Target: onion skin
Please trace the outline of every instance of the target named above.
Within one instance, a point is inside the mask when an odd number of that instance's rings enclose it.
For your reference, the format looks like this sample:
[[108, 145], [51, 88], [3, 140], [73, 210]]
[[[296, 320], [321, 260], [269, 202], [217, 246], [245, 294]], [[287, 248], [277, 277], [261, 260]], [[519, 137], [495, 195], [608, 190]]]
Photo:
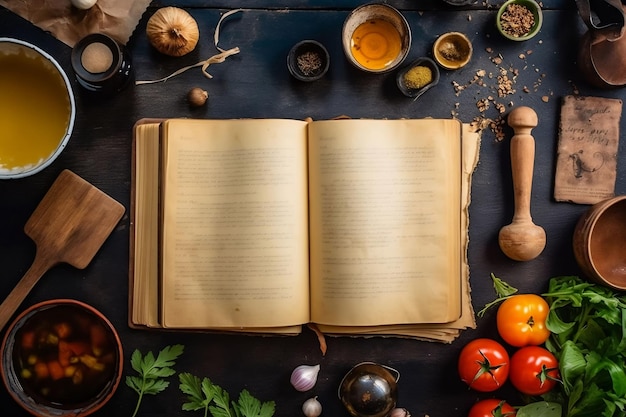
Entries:
[[315, 386], [320, 368], [320, 364], [314, 366], [306, 365], [301, 365], [295, 368], [291, 374], [290, 381], [294, 388], [298, 391], [303, 392], [307, 391], [311, 389]]
[[197, 45], [199, 38], [199, 29], [196, 21], [186, 10], [171, 6], [158, 9], [150, 18], [147, 23], [146, 32], [148, 38], [152, 46], [162, 53], [171, 56], [179, 57], [191, 52]]

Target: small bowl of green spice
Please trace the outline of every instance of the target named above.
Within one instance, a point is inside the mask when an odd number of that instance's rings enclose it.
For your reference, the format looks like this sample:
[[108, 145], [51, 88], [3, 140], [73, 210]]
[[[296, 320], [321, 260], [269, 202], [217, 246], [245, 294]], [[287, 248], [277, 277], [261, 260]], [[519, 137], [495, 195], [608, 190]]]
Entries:
[[329, 69], [330, 58], [327, 49], [320, 43], [314, 40], [303, 40], [294, 45], [289, 52], [287, 59], [287, 63], [289, 71], [293, 77], [301, 81], [314, 81], [323, 77]]
[[416, 99], [438, 83], [440, 77], [440, 73], [436, 63], [432, 59], [425, 57], [417, 59], [400, 69], [396, 76], [397, 85], [400, 91], [406, 96]]

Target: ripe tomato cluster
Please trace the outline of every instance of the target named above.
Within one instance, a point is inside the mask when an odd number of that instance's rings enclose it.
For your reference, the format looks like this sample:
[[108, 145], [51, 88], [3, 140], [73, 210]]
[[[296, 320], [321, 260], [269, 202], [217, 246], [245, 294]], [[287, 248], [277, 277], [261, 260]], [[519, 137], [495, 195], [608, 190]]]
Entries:
[[[559, 378], [558, 363], [554, 355], [541, 345], [549, 338], [550, 332], [545, 325], [550, 307], [541, 296], [533, 294], [521, 294], [512, 296], [500, 304], [497, 313], [497, 327], [500, 337], [508, 344], [517, 349], [511, 356], [503, 345], [495, 340], [487, 338], [479, 338], [468, 343], [461, 351], [458, 361], [458, 370], [460, 378], [472, 389], [482, 392], [492, 392], [504, 385], [508, 379], [519, 392], [531, 396], [543, 395], [552, 390]], [[469, 417], [513, 416], [516, 411], [503, 401], [494, 399], [480, 401], [472, 407]]]

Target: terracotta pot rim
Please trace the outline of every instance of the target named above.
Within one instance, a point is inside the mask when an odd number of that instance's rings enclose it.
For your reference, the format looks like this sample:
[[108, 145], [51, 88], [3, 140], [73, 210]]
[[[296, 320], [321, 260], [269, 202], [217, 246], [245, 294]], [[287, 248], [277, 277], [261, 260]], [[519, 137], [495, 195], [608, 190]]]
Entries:
[[120, 383], [123, 376], [123, 365], [124, 359], [122, 342], [116, 329], [110, 321], [104, 314], [94, 307], [84, 302], [75, 299], [65, 298], [45, 300], [32, 305], [25, 309], [12, 321], [8, 325], [0, 347], [0, 370], [3, 382], [8, 392], [15, 402], [28, 412], [36, 416], [47, 417], [38, 410], [34, 410], [18, 396], [7, 374], [9, 371], [5, 368], [4, 358], [9, 340], [14, 335], [14, 331], [18, 325], [23, 324], [24, 318], [28, 319], [29, 315], [33, 315], [42, 309], [48, 307], [53, 307], [66, 305], [79, 307], [98, 318], [102, 322], [113, 337], [115, 342], [115, 348], [118, 357], [116, 363], [117, 369], [112, 380], [100, 396], [95, 399], [94, 402], [85, 406], [80, 409], [69, 409], [65, 410], [59, 409], [59, 413], [54, 414], [55, 417], [71, 416], [76, 417], [85, 417], [99, 410], [109, 401], [116, 391]]

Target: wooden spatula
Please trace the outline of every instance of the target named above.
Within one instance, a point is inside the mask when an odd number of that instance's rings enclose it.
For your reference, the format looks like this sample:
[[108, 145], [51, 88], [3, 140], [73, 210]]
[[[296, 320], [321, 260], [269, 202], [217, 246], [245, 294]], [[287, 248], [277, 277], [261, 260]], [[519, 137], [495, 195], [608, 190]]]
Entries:
[[36, 254], [32, 265], [0, 306], [0, 330], [3, 328], [27, 295], [42, 276], [52, 267], [60, 263], [67, 263], [79, 269], [83, 269], [87, 266], [124, 214], [124, 206], [69, 170], [64, 170], [55, 181], [25, 225], [25, 233], [36, 243]]

